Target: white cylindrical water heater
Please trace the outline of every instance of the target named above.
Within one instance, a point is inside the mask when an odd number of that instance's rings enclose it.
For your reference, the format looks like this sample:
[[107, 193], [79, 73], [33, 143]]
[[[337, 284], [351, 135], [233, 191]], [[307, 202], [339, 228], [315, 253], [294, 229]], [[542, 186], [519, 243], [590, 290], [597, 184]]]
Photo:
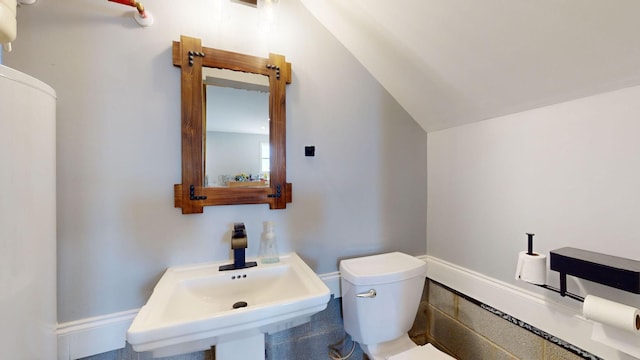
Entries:
[[0, 65], [0, 321], [0, 359], [52, 360], [57, 358], [56, 265], [56, 99], [54, 90], [42, 82], [8, 67]]

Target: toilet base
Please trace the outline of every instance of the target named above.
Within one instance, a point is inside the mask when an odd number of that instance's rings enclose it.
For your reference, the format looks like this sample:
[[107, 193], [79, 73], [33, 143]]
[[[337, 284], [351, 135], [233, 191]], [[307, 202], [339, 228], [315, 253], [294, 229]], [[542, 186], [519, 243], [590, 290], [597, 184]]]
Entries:
[[456, 360], [456, 359], [441, 351], [436, 348], [431, 344], [427, 344], [423, 346], [419, 346], [409, 350], [393, 356], [389, 357], [388, 360]]
[[398, 354], [402, 352], [407, 351], [418, 346], [409, 338], [408, 334], [405, 334], [399, 338], [389, 341], [382, 343], [365, 345], [367, 344], [360, 344], [362, 349], [367, 355], [371, 360], [385, 360], [393, 355]]
[[417, 346], [409, 337], [407, 333], [398, 339], [378, 344], [366, 345], [361, 344], [361, 348], [371, 360], [408, 359], [433, 360], [454, 360], [456, 359], [439, 350], [430, 344], [423, 346]]

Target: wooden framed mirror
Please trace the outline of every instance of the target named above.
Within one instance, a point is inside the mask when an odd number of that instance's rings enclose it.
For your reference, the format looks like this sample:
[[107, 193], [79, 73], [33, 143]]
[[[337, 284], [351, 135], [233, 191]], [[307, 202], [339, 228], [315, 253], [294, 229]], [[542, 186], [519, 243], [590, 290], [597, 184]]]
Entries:
[[[286, 182], [286, 85], [291, 83], [291, 64], [286, 62], [284, 56], [270, 53], [268, 58], [263, 58], [211, 48], [202, 47], [200, 39], [182, 36], [179, 42], [173, 42], [173, 65], [181, 68], [181, 111], [182, 183], [174, 185], [174, 197], [175, 207], [181, 208], [183, 214], [202, 213], [205, 206], [244, 204], [269, 204], [269, 209], [284, 209], [292, 200], [292, 184]], [[206, 158], [227, 159], [239, 151], [233, 149], [221, 150], [217, 147], [207, 145], [207, 125], [206, 114], [211, 113], [213, 109], [207, 109], [206, 93], [215, 97], [207, 89], [213, 75], [208, 74], [208, 69], [218, 69], [241, 75], [251, 74], [265, 79], [264, 91], [268, 90], [268, 114], [265, 113], [264, 126], [268, 128], [268, 144], [256, 145], [256, 149], [263, 148], [255, 156], [256, 163], [262, 163], [257, 171], [246, 169], [227, 174], [207, 173], [213, 166], [206, 163]], [[223, 79], [224, 84], [238, 84], [244, 80]], [[224, 116], [234, 118], [237, 116], [228, 114]], [[207, 149], [219, 149], [215, 151], [207, 151]], [[263, 155], [268, 152], [268, 158]]]

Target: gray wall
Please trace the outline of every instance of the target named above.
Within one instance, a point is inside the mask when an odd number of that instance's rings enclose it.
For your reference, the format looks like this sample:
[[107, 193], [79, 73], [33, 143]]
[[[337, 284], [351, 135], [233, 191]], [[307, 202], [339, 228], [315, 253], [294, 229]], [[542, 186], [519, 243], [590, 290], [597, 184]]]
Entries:
[[[59, 323], [143, 306], [164, 269], [169, 266], [230, 258], [228, 231], [234, 221], [244, 221], [249, 229], [249, 255], [256, 255], [263, 220], [276, 221], [280, 251], [296, 251], [319, 273], [336, 271], [339, 258], [397, 249], [417, 256], [426, 252], [426, 134], [364, 68], [295, 0], [280, 0], [278, 24], [268, 33], [257, 28], [262, 22], [255, 9], [225, 1], [221, 18], [216, 15], [214, 0], [187, 1], [157, 0], [143, 3], [156, 19], [153, 27], [141, 28], [132, 19], [133, 9], [110, 2], [62, 1], [44, 1], [18, 9], [18, 33], [13, 52], [4, 54], [5, 64], [40, 79], [55, 88], [58, 95], [57, 130], [58, 192], [58, 317]], [[173, 185], [180, 182], [180, 96], [179, 69], [172, 66], [171, 45], [181, 34], [202, 38], [203, 45], [266, 57], [269, 52], [284, 54], [293, 65], [293, 83], [288, 87], [287, 112], [288, 180], [293, 183], [293, 202], [286, 210], [272, 211], [262, 205], [210, 207], [202, 215], [183, 215], [173, 207]], [[316, 157], [304, 158], [304, 145], [316, 145]]]
[[[428, 133], [429, 147], [428, 254], [497, 280], [548, 296], [553, 293], [514, 280], [518, 252], [527, 249], [526, 231], [535, 233], [534, 247], [537, 252], [548, 255], [551, 250], [567, 246], [638, 260], [640, 255], [637, 226], [640, 215], [640, 189], [637, 185], [640, 181], [640, 143], [637, 138], [640, 128], [640, 86], [621, 90], [441, 131]], [[636, 295], [572, 278], [568, 281], [569, 291], [583, 296], [591, 294], [638, 307], [640, 300]], [[549, 272], [548, 283], [558, 287], [558, 272]], [[567, 305], [575, 309], [581, 307], [568, 299]], [[508, 304], [490, 304], [500, 309]]]

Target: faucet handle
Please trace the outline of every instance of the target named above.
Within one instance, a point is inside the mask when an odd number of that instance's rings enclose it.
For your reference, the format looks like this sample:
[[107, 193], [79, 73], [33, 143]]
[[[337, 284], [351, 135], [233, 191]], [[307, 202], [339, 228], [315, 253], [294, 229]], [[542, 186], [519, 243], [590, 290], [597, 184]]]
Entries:
[[248, 242], [247, 238], [246, 229], [244, 223], [235, 223], [231, 241], [231, 249], [243, 249], [248, 247]]
[[232, 239], [240, 238], [242, 237], [246, 237], [246, 229], [244, 223], [234, 223], [234, 229], [232, 235]]

